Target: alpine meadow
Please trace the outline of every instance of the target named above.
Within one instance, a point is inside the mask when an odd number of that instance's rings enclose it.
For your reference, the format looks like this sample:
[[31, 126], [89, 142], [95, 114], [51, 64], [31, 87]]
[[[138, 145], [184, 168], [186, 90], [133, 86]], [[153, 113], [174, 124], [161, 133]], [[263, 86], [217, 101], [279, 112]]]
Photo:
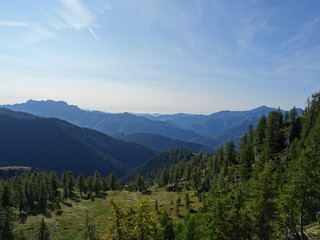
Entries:
[[1, 1], [0, 9], [0, 240], [283, 240], [320, 240], [320, 2], [316, 0], [305, 1], [231, 0], [131, 0], [31, 0], [27, 1]]

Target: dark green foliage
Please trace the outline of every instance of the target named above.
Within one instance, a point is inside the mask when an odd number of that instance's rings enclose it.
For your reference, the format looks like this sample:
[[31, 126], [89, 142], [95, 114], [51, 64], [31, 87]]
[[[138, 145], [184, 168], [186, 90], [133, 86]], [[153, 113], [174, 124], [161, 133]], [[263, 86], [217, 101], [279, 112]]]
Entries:
[[0, 208], [0, 239], [7, 240], [12, 240], [14, 239], [13, 228], [13, 215], [12, 211], [8, 208]]
[[250, 131], [249, 133], [245, 133], [245, 134], [241, 139], [240, 145], [239, 162], [239, 171], [240, 177], [242, 181], [247, 181], [250, 177], [252, 170], [252, 166], [255, 160], [253, 146], [252, 142], [252, 138], [250, 136]]
[[12, 206], [11, 203], [11, 195], [10, 186], [9, 188], [8, 184], [4, 183], [2, 188], [1, 201], [1, 207], [4, 208], [11, 206]]
[[81, 173], [80, 173], [77, 179], [77, 186], [79, 190], [80, 195], [82, 198], [82, 194], [85, 193], [86, 193], [87, 189], [87, 188], [84, 175]]
[[174, 227], [172, 222], [169, 216], [166, 212], [165, 212], [161, 214], [159, 218], [159, 222], [161, 226], [161, 229], [159, 233], [159, 240], [171, 240], [175, 239]]
[[[88, 177], [87, 180], [81, 173], [79, 176], [76, 185], [76, 182], [71, 171], [64, 171], [59, 180], [55, 172], [27, 172], [19, 176], [16, 176], [0, 183], [0, 194], [1, 206], [2, 208], [13, 207], [17, 209], [20, 213], [37, 214], [55, 210], [60, 208], [60, 203], [69, 199], [75, 199], [78, 192], [82, 196], [86, 193], [88, 198], [99, 197], [104, 190], [103, 187], [103, 183], [106, 179], [101, 178], [100, 173], [96, 171], [93, 175]], [[106, 178], [107, 180], [111, 176], [117, 188], [121, 188], [121, 186], [113, 174]]]
[[103, 182], [101, 178], [100, 173], [97, 171], [95, 171], [93, 177], [93, 191], [94, 191], [96, 196], [100, 196], [101, 192], [103, 189]]
[[262, 166], [263, 170], [258, 174], [256, 178], [252, 178], [249, 184], [251, 186], [251, 190], [249, 193], [249, 198], [247, 203], [247, 207], [253, 220], [253, 224], [254, 232], [257, 235], [258, 239], [264, 240], [273, 239], [276, 237], [272, 235], [276, 232], [276, 223], [278, 220], [278, 208], [277, 204], [278, 200], [277, 181], [277, 173], [275, 169], [274, 163], [272, 161], [268, 161]]
[[175, 164], [181, 162], [185, 162], [191, 159], [191, 158], [194, 154], [190, 151], [183, 149], [172, 149], [148, 161], [141, 166], [136, 169], [132, 172], [125, 176], [123, 179], [125, 181], [134, 180], [135, 176], [140, 175], [144, 177], [145, 178], [153, 178], [157, 172], [158, 172], [163, 169], [167, 168], [174, 165]]
[[177, 215], [179, 215], [180, 209], [181, 200], [180, 197], [176, 200], [175, 205], [175, 211]]
[[116, 177], [114, 173], [110, 173], [103, 181], [104, 190], [117, 190], [121, 189], [120, 183], [119, 182]]
[[144, 192], [146, 189], [146, 187], [144, 179], [142, 176], [138, 175], [133, 183], [133, 189], [131, 190], [135, 190], [140, 192]]
[[262, 152], [262, 148], [264, 141], [265, 137], [266, 125], [267, 120], [265, 116], [262, 116], [260, 119], [256, 128], [253, 135], [253, 140], [254, 148], [256, 155], [258, 155]]
[[179, 226], [176, 232], [176, 239], [183, 240], [195, 240], [204, 239], [201, 237], [204, 237], [204, 232], [200, 231], [203, 230], [198, 226], [202, 226], [201, 225], [200, 219], [196, 216], [192, 215], [188, 215], [184, 223], [184, 224]]
[[44, 220], [44, 218], [42, 218], [40, 223], [37, 235], [37, 240], [49, 240], [50, 238], [50, 233], [46, 224]]
[[184, 199], [185, 201], [185, 208], [188, 210], [190, 210], [191, 205], [189, 204], [191, 204], [190, 201], [189, 195], [187, 192]]
[[[200, 154], [193, 156], [188, 162], [181, 162], [158, 172], [155, 179], [157, 185], [171, 191], [179, 191], [184, 188], [193, 189], [197, 196], [201, 196], [203, 205], [198, 212], [185, 219], [182, 224], [176, 227], [176, 239], [284, 239], [288, 237], [302, 240], [306, 240], [305, 225], [317, 220], [316, 213], [320, 211], [320, 113], [320, 94], [313, 95], [304, 114], [298, 117], [294, 107], [284, 118], [280, 110], [269, 113], [267, 118], [263, 116], [255, 130], [251, 126], [241, 139], [239, 146], [239, 152], [236, 152], [234, 144], [230, 142], [223, 147], [219, 148], [213, 156]], [[179, 213], [180, 201], [176, 201], [176, 213]], [[185, 197], [185, 205], [188, 205]]]
[[235, 146], [233, 141], [232, 141], [225, 143], [225, 154], [224, 152], [225, 156], [224, 155], [225, 162], [225, 166], [227, 167], [231, 165], [235, 165], [236, 163], [236, 157]]
[[260, 159], [264, 162], [268, 161], [270, 159], [274, 159], [279, 152], [283, 149], [284, 145], [284, 139], [282, 126], [283, 122], [282, 119], [283, 117], [281, 112], [279, 111], [273, 111], [269, 113], [266, 126], [265, 133], [265, 138], [263, 142], [263, 150], [262, 159]]

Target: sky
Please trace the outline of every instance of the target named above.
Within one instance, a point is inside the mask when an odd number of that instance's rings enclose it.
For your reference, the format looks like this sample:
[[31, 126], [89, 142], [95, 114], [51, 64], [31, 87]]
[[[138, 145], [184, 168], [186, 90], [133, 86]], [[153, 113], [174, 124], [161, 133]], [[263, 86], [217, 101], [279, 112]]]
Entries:
[[308, 97], [320, 90], [320, 0], [312, 0], [139, 0], [11, 0], [0, 2], [0, 105], [26, 102], [30, 99], [39, 100], [62, 100], [82, 108], [110, 112], [161, 113], [175, 113], [179, 112], [208, 114], [222, 110], [248, 110], [263, 105], [289, 110], [294, 106], [304, 108]]

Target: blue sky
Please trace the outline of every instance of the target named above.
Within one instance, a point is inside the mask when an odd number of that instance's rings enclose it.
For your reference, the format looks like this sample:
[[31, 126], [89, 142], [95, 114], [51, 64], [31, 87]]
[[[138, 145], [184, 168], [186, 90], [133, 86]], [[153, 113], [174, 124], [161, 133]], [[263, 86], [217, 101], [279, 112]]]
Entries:
[[171, 113], [178, 112], [207, 114], [221, 110], [247, 110], [263, 105], [288, 109], [294, 106], [304, 107], [308, 96], [320, 90], [320, 1], [284, 0], [280, 1], [268, 0], [135, 0], [13, 0], [0, 2], [0, 104], [8, 104], [24, 102], [29, 99], [42, 100], [50, 99], [63, 100], [83, 108], [101, 110], [111, 112], [128, 112]]

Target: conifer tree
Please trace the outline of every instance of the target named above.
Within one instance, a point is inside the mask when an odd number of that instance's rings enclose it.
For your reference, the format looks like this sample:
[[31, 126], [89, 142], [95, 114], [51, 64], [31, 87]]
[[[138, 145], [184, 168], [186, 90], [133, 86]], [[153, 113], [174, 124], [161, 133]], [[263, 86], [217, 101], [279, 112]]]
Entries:
[[11, 192], [10, 188], [6, 182], [3, 186], [1, 197], [1, 207], [3, 208], [7, 208], [5, 207], [11, 206]]
[[14, 239], [13, 228], [13, 214], [9, 208], [3, 209], [4, 208], [0, 209], [0, 239], [7, 240], [12, 240]]
[[82, 239], [85, 240], [97, 240], [99, 239], [99, 235], [95, 225], [93, 224], [93, 220], [94, 219], [90, 218], [88, 211], [86, 211], [85, 219], [84, 221], [83, 232]]
[[273, 235], [276, 231], [276, 223], [279, 219], [278, 212], [278, 197], [277, 174], [274, 162], [269, 161], [264, 164], [261, 172], [254, 178], [250, 180], [251, 187], [250, 198], [247, 205], [251, 212], [251, 215], [253, 218], [255, 233], [258, 239], [265, 240], [274, 239]]
[[77, 179], [77, 183], [79, 191], [81, 197], [83, 197], [83, 193], [87, 192], [86, 191], [86, 187], [85, 178], [83, 174], [81, 173], [80, 173]]
[[45, 223], [44, 218], [42, 218], [40, 223], [37, 235], [37, 240], [49, 240], [50, 238], [50, 233], [46, 224]]
[[173, 224], [169, 216], [166, 212], [165, 212], [160, 215], [159, 220], [161, 227], [161, 229], [159, 233], [159, 240], [174, 240], [175, 238], [174, 229]]
[[102, 184], [102, 180], [99, 172], [97, 171], [95, 171], [93, 177], [93, 191], [94, 191], [96, 196], [100, 196], [100, 194], [102, 190], [103, 185]]
[[251, 143], [250, 142], [250, 138], [248, 133], [245, 133], [243, 137], [241, 138], [240, 147], [239, 161], [240, 169], [240, 177], [242, 181], [247, 181], [250, 177], [251, 172], [252, 170], [252, 166], [254, 162], [254, 156], [253, 147]]
[[253, 135], [253, 142], [255, 154], [260, 158], [260, 155], [262, 151], [263, 145], [265, 138], [265, 132], [267, 120], [265, 116], [263, 115], [260, 119], [256, 128]]
[[264, 162], [275, 158], [277, 153], [282, 149], [283, 149], [284, 143], [282, 127], [282, 119], [283, 117], [281, 112], [279, 111], [273, 111], [269, 113], [266, 126], [265, 135], [265, 139], [263, 145], [263, 153], [262, 158]]
[[175, 207], [176, 215], [179, 215], [180, 209], [181, 200], [180, 197], [176, 200]]
[[189, 212], [190, 208], [190, 200], [189, 195], [187, 192], [185, 195], [185, 207]]
[[225, 161], [225, 165], [226, 167], [232, 165], [236, 164], [236, 157], [235, 146], [233, 141], [230, 141], [225, 144], [225, 154], [224, 152], [225, 156], [224, 157]]

